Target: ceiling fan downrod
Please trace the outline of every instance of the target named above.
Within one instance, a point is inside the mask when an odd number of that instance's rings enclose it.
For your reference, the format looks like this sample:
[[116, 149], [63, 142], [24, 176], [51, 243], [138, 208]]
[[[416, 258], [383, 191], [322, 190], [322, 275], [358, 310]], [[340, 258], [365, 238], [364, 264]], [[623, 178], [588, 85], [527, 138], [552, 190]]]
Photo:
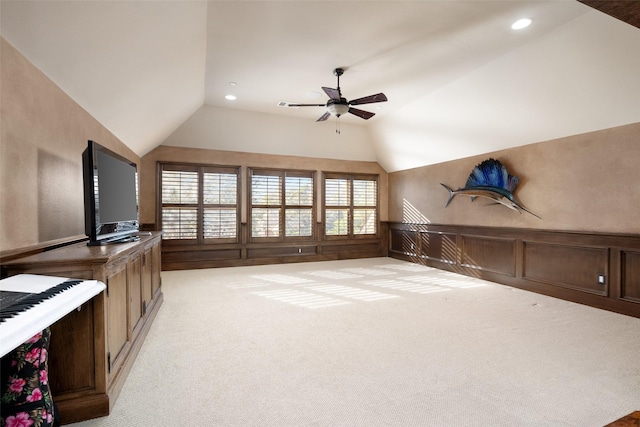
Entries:
[[344, 71], [344, 69], [340, 68], [336, 68], [333, 73], [337, 78], [337, 88], [336, 88], [338, 92], [340, 97], [342, 97], [341, 91], [340, 88], [340, 76], [343, 75]]

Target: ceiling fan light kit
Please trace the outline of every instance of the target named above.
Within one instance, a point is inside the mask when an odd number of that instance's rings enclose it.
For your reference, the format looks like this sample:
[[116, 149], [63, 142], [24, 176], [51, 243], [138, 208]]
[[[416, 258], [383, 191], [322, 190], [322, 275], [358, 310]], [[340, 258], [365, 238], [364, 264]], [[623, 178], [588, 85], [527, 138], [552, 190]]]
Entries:
[[338, 117], [348, 112], [349, 108], [350, 107], [346, 104], [337, 103], [329, 101], [328, 105], [327, 103], [327, 108], [330, 113], [335, 116]]
[[[326, 121], [332, 114], [337, 118], [347, 113], [350, 113], [363, 119], [368, 120], [376, 114], [351, 107], [353, 105], [358, 105], [381, 102], [384, 102], [388, 100], [384, 93], [380, 93], [348, 101], [342, 95], [340, 87], [340, 77], [344, 72], [344, 68], [336, 68], [333, 73], [337, 78], [337, 88], [321, 87], [330, 99], [324, 104], [311, 104], [291, 103], [283, 101], [278, 101], [278, 106], [293, 108], [312, 106], [321, 107], [326, 107], [327, 111], [315, 121]], [[340, 134], [339, 128], [335, 131]]]

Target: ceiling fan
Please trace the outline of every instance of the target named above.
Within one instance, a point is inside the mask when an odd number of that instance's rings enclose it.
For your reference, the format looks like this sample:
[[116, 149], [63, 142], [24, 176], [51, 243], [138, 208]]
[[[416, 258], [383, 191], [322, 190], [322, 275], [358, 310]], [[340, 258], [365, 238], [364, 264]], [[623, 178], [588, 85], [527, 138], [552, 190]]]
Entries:
[[320, 117], [315, 122], [326, 121], [332, 114], [338, 118], [347, 112], [367, 120], [376, 114], [370, 112], [351, 107], [353, 105], [358, 105], [381, 102], [387, 101], [387, 97], [382, 93], [380, 93], [348, 101], [342, 95], [340, 87], [340, 76], [346, 71], [342, 68], [337, 68], [332, 72], [337, 78], [337, 89], [325, 87], [321, 87], [330, 99], [324, 104], [313, 104], [291, 103], [280, 101], [277, 105], [296, 108], [301, 107], [313, 106], [320, 107], [326, 107], [327, 111]]

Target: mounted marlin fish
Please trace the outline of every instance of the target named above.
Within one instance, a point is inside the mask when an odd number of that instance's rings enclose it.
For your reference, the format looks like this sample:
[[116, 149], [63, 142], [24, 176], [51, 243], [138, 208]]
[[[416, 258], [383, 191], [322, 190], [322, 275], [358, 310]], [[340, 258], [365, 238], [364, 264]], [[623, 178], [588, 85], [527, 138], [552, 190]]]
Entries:
[[505, 206], [520, 213], [524, 211], [541, 218], [520, 204], [512, 194], [519, 182], [518, 177], [510, 175], [500, 161], [490, 158], [477, 165], [473, 170], [468, 179], [465, 187], [454, 190], [441, 182], [441, 185], [449, 191], [449, 198], [445, 206], [446, 208], [457, 194], [470, 196], [472, 202], [478, 197], [488, 198], [496, 204], [500, 204]]

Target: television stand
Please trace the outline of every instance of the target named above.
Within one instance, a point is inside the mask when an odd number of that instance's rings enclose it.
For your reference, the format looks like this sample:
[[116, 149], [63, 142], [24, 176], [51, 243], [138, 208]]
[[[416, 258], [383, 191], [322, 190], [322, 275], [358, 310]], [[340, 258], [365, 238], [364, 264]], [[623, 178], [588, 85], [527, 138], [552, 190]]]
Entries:
[[106, 240], [104, 243], [105, 244], [122, 243], [126, 243], [138, 241], [140, 240], [140, 237], [135, 235], [127, 235], [129, 236], [119, 237], [115, 238]]
[[24, 273], [90, 280], [98, 280], [107, 285], [107, 289], [50, 326], [52, 332], [49, 353], [49, 378], [51, 391], [60, 414], [62, 424], [68, 424], [108, 415], [113, 407], [131, 368], [163, 300], [161, 285], [161, 232], [154, 232], [148, 236], [134, 236], [137, 240], [116, 245], [88, 246], [82, 241], [7, 262], [2, 265], [9, 276]]
[[87, 242], [87, 246], [99, 246], [117, 243], [126, 243], [138, 241], [140, 240], [140, 236], [151, 236], [151, 234], [140, 234], [142, 233], [132, 231], [131, 233], [127, 234], [99, 240], [94, 241], [90, 240]]

